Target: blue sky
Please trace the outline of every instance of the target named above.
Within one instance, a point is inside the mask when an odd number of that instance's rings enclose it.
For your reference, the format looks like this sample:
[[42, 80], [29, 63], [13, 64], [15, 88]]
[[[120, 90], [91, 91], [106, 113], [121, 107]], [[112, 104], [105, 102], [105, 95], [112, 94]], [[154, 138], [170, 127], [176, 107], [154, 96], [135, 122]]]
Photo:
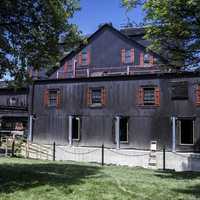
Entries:
[[[125, 13], [125, 8], [122, 8], [120, 4], [120, 0], [80, 0], [80, 2], [81, 10], [76, 13], [71, 21], [76, 24], [77, 24], [79, 28], [83, 33], [84, 34], [90, 34], [97, 30], [99, 24], [108, 22], [112, 22], [113, 26], [119, 29], [121, 25], [127, 22], [126, 11]], [[128, 13], [128, 16], [137, 23], [142, 22], [143, 18], [143, 13], [141, 8], [136, 8]]]

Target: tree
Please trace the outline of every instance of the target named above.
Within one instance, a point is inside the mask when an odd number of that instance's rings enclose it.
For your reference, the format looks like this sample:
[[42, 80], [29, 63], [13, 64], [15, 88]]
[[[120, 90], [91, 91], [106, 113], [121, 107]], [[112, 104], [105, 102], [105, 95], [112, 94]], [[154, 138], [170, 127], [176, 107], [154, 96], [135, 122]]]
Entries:
[[76, 26], [70, 23], [69, 20], [79, 8], [79, 0], [7, 0], [1, 0], [0, 3], [0, 79], [7, 74], [19, 81], [24, 80], [27, 76], [27, 68], [31, 67], [38, 70], [42, 68], [46, 68], [48, 69], [55, 65], [59, 61], [61, 54], [61, 49], [69, 50], [73, 48], [81, 38], [79, 37], [79, 33]]
[[152, 43], [149, 48], [169, 58], [169, 65], [168, 67], [179, 70], [183, 68], [187, 68], [200, 67], [200, 15], [200, 7], [199, 0], [134, 0], [122, 0], [122, 4], [129, 10], [130, 10], [139, 4], [142, 5], [145, 12], [145, 19], [144, 24], [146, 25], [147, 29], [145, 38], [151, 41]]

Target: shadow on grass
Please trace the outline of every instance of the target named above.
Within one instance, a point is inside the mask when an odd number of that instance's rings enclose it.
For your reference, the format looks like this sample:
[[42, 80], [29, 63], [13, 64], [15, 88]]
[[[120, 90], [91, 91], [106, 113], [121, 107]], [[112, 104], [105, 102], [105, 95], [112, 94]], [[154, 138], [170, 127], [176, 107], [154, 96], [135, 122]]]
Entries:
[[47, 163], [21, 164], [17, 164], [13, 163], [9, 164], [0, 164], [0, 193], [11, 193], [20, 190], [24, 190], [35, 187], [46, 185], [58, 187], [61, 186], [67, 187], [74, 184], [79, 184], [83, 183], [83, 179], [93, 175], [97, 174], [100, 168], [96, 166], [90, 166], [74, 164], [65, 164]]
[[163, 170], [157, 170], [155, 175], [160, 178], [172, 179], [179, 180], [186, 180], [187, 182], [187, 179], [195, 179], [200, 178], [200, 172], [193, 172], [189, 171], [183, 172], [178, 172], [171, 170], [167, 170], [161, 171]]
[[[171, 179], [179, 181], [186, 181], [200, 179], [200, 172], [193, 172], [189, 171], [185, 172], [177, 172], [170, 170], [161, 171], [157, 170], [155, 176], [156, 176], [163, 179]], [[182, 188], [181, 183], [180, 185], [179, 183], [180, 187], [176, 189], [171, 189], [174, 191], [178, 193], [186, 194], [188, 195], [192, 195], [196, 197], [200, 198], [200, 183], [197, 184], [189, 186], [186, 187], [188, 188]]]

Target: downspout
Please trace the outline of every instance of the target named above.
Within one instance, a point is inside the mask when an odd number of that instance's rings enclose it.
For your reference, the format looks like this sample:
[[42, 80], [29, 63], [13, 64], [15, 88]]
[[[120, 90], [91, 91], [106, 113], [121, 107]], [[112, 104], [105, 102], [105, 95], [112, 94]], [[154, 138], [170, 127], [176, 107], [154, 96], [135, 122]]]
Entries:
[[73, 116], [70, 115], [69, 118], [69, 129], [68, 134], [69, 132], [68, 138], [69, 136], [68, 140], [69, 138], [69, 144], [71, 147], [72, 143], [72, 120]]

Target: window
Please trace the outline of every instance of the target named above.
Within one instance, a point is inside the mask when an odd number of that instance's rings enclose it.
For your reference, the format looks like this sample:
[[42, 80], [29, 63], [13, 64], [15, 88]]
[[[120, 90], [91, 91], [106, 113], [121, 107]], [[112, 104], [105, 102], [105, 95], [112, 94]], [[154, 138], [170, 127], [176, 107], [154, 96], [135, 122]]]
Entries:
[[144, 53], [144, 64], [149, 64], [150, 62], [150, 56], [147, 52], [145, 55]]
[[145, 106], [151, 105], [156, 106], [160, 106], [160, 91], [159, 87], [151, 86], [143, 86], [145, 87], [140, 87], [138, 93], [138, 105]]
[[98, 87], [96, 88], [88, 88], [87, 91], [87, 105], [93, 107], [105, 106], [106, 104], [106, 89], [103, 87]]
[[154, 61], [155, 60], [154, 56], [149, 54], [150, 53], [146, 53], [140, 52], [140, 64], [141, 66], [145, 65], [149, 66], [147, 65], [151, 65], [155, 64]]
[[89, 49], [86, 49], [86, 48], [82, 50], [79, 54], [79, 65], [89, 65], [90, 63], [90, 53]]
[[92, 89], [92, 104], [101, 104], [101, 88], [97, 88], [99, 89]]
[[75, 117], [75, 115], [72, 119], [72, 140], [79, 140], [80, 138], [80, 118], [79, 117]]
[[124, 143], [122, 142], [128, 142], [128, 117], [121, 117], [120, 119], [119, 126], [120, 142]]
[[185, 145], [193, 145], [194, 141], [194, 120], [192, 119], [180, 119], [178, 120], [178, 124], [180, 139], [180, 144]]
[[57, 90], [49, 90], [48, 100], [49, 102], [48, 101], [49, 106], [56, 106], [57, 102]]
[[155, 88], [143, 88], [144, 92], [144, 105], [154, 105], [155, 103]]
[[45, 93], [44, 94], [44, 106], [47, 107], [53, 107], [60, 108], [61, 102], [61, 91], [58, 89], [46, 89]]
[[122, 49], [121, 52], [121, 60], [122, 64], [133, 64], [134, 62], [134, 49]]
[[18, 99], [15, 97], [10, 97], [9, 99], [8, 97], [7, 104], [9, 106], [17, 106], [18, 104]]
[[181, 100], [188, 99], [188, 86], [187, 82], [178, 82], [176, 83], [172, 83], [171, 90], [171, 99], [174, 100]]

